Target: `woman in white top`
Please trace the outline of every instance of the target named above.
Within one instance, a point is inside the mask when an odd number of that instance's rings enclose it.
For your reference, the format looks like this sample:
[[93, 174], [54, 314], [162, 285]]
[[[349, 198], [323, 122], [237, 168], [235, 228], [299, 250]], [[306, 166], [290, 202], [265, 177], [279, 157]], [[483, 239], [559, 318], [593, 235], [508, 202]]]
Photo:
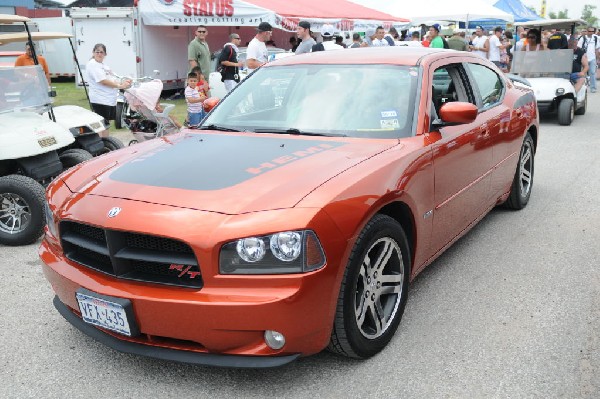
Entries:
[[[132, 86], [130, 79], [122, 82], [114, 76], [110, 68], [103, 61], [107, 54], [105, 45], [100, 43], [94, 46], [93, 51], [93, 56], [86, 65], [86, 71], [88, 79], [90, 103], [94, 112], [100, 115], [105, 119], [107, 124], [116, 118], [116, 104], [119, 89], [126, 89]], [[108, 129], [100, 133], [101, 137], [108, 137], [109, 134]]]

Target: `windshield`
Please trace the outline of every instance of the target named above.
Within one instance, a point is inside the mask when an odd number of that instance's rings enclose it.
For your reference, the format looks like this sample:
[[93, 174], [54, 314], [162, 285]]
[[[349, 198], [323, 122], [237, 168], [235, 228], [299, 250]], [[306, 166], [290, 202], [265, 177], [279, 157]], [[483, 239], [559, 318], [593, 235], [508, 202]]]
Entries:
[[246, 131], [359, 137], [390, 138], [411, 136], [418, 67], [409, 67], [366, 64], [362, 65], [309, 65], [277, 66], [259, 69], [242, 83], [224, 99], [203, 123], [204, 128], [218, 127]]
[[572, 69], [573, 55], [573, 50], [569, 49], [561, 50], [527, 51], [514, 51], [513, 67], [510, 71], [525, 77], [537, 77], [531, 74], [540, 74], [544, 73], [561, 74], [570, 73]]
[[34, 66], [16, 67], [7, 67], [0, 68], [0, 113], [10, 112], [25, 109], [32, 108], [43, 113], [47, 105], [51, 102], [48, 93], [49, 87], [43, 69], [39, 64]]

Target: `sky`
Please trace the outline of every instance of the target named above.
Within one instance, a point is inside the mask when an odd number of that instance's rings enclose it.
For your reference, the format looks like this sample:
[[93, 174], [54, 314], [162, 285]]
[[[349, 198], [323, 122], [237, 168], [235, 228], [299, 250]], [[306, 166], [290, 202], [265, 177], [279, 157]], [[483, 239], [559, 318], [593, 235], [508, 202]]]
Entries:
[[[593, 5], [597, 3], [597, 7], [594, 13], [596, 17], [600, 18], [600, 5], [597, 0], [546, 0], [546, 7], [547, 13], [552, 11], [556, 13], [565, 9], [567, 9], [570, 18], [579, 18], [585, 4], [589, 4]], [[534, 7], [538, 13], [540, 11], [542, 0], [521, 0], [525, 5]], [[74, 0], [55, 0], [64, 4], [69, 4]], [[498, 0], [485, 0], [487, 3], [494, 4]], [[449, 1], [447, 0], [439, 0], [442, 1]]]

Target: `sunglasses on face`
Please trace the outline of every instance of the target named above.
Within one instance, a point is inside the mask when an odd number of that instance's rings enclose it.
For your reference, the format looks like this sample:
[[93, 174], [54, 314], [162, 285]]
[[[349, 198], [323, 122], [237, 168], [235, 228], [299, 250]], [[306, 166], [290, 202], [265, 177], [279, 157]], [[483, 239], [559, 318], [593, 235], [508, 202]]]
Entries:
[[203, 30], [198, 30], [197, 33], [207, 33], [207, 31]]

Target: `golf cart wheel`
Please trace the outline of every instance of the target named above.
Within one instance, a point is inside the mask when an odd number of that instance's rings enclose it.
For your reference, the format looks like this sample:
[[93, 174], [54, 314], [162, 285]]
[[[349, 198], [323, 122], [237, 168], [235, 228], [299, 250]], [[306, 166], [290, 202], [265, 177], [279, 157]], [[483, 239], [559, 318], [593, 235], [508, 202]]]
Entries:
[[115, 137], [103, 137], [102, 140], [104, 144], [104, 149], [100, 152], [103, 154], [108, 152], [117, 150], [125, 147], [122, 141], [121, 141]]
[[583, 105], [575, 111], [575, 115], [583, 115], [586, 113], [587, 105], [587, 98], [588, 100], [587, 91], [584, 99], [583, 104]]
[[44, 189], [41, 184], [27, 176], [17, 175], [0, 176], [0, 244], [13, 246], [30, 244], [36, 241], [43, 233], [43, 229], [45, 224], [44, 205], [45, 204]]
[[125, 103], [117, 102], [116, 109], [115, 128], [117, 129], [121, 129], [127, 127], [127, 124], [125, 120], [128, 115], [129, 107], [127, 103]]
[[78, 164], [91, 159], [94, 157], [87, 151], [82, 149], [69, 149], [59, 154], [59, 158], [63, 166], [64, 170], [68, 169]]
[[565, 98], [560, 101], [558, 109], [558, 120], [559, 124], [567, 126], [571, 124], [574, 117], [575, 111], [575, 107], [573, 99], [569, 98]]

